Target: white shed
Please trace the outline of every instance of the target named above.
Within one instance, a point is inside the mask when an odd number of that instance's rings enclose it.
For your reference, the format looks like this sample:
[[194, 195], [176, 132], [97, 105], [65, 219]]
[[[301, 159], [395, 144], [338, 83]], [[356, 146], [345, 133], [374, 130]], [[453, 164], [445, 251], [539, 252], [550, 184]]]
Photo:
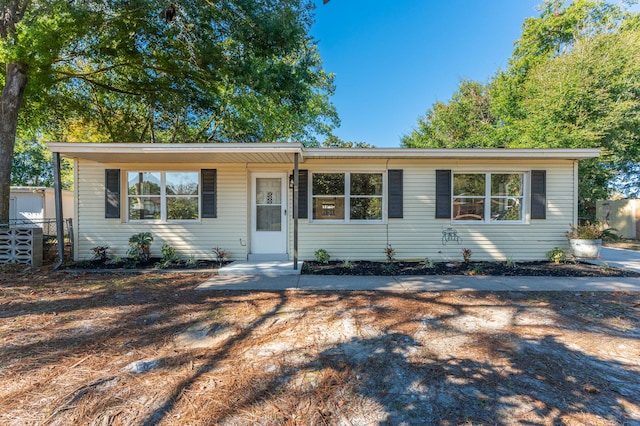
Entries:
[[[21, 225], [34, 225], [41, 226], [48, 221], [55, 223], [55, 196], [53, 188], [41, 187], [19, 186], [12, 186], [10, 190], [10, 208], [9, 217], [12, 224]], [[73, 191], [63, 190], [63, 211], [64, 219], [70, 218], [74, 219], [74, 198]]]

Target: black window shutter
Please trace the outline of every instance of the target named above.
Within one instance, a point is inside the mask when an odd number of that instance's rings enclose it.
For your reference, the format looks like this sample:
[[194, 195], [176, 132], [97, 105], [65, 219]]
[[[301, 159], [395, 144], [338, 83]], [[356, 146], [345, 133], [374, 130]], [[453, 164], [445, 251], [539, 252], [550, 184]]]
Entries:
[[201, 214], [203, 218], [217, 218], [217, 204], [216, 200], [217, 196], [217, 169], [201, 169], [201, 176], [202, 191], [201, 196]]
[[105, 169], [105, 218], [120, 218], [120, 169]]
[[403, 218], [403, 170], [388, 170], [388, 189], [389, 193], [388, 202], [388, 218]]
[[308, 219], [308, 170], [298, 170], [298, 218], [303, 219]]
[[546, 219], [546, 170], [531, 170], [531, 219]]
[[436, 170], [436, 209], [435, 217], [443, 219], [451, 219], [451, 183], [452, 175], [451, 170]]

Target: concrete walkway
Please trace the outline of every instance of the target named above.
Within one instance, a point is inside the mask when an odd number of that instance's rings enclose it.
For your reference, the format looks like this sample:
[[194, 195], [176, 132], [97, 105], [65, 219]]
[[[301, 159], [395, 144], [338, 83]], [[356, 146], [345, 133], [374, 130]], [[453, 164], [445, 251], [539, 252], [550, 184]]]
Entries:
[[276, 291], [289, 290], [314, 291], [372, 290], [381, 291], [441, 291], [452, 290], [489, 291], [633, 291], [640, 292], [640, 278], [576, 278], [554, 277], [451, 276], [354, 276], [312, 275], [263, 276], [257, 275], [238, 275], [234, 276], [214, 276], [196, 288], [200, 290]]
[[640, 273], [640, 251], [629, 250], [603, 247], [601, 251], [600, 259], [598, 259], [588, 262], [591, 263], [601, 265], [606, 264], [612, 267], [634, 271]]
[[[309, 291], [348, 290], [405, 291], [437, 291], [452, 290], [491, 291], [640, 291], [640, 278], [585, 278], [563, 277], [513, 277], [491, 276], [340, 276], [300, 275], [301, 261], [297, 270], [293, 270], [293, 263], [263, 262], [235, 262], [219, 270], [219, 275], [213, 277], [199, 286], [198, 290], [280, 291], [293, 289]], [[640, 252], [620, 249], [603, 248], [600, 259], [592, 261], [592, 263], [640, 272]]]

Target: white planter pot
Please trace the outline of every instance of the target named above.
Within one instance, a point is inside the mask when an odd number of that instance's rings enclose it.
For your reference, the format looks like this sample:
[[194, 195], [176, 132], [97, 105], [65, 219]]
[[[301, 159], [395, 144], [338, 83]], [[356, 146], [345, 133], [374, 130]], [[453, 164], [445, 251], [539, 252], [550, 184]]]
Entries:
[[575, 257], [582, 258], [599, 258], [602, 244], [602, 239], [586, 240], [588, 239], [570, 239], [569, 241], [573, 253]]

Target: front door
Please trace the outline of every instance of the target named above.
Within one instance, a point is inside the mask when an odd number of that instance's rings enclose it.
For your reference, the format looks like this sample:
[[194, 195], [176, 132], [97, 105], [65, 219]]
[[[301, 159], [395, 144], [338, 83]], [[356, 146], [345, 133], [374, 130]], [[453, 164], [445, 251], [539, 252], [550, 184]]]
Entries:
[[286, 229], [287, 199], [287, 175], [282, 173], [257, 173], [252, 175], [252, 215], [251, 252], [255, 254], [287, 254], [287, 233]]

